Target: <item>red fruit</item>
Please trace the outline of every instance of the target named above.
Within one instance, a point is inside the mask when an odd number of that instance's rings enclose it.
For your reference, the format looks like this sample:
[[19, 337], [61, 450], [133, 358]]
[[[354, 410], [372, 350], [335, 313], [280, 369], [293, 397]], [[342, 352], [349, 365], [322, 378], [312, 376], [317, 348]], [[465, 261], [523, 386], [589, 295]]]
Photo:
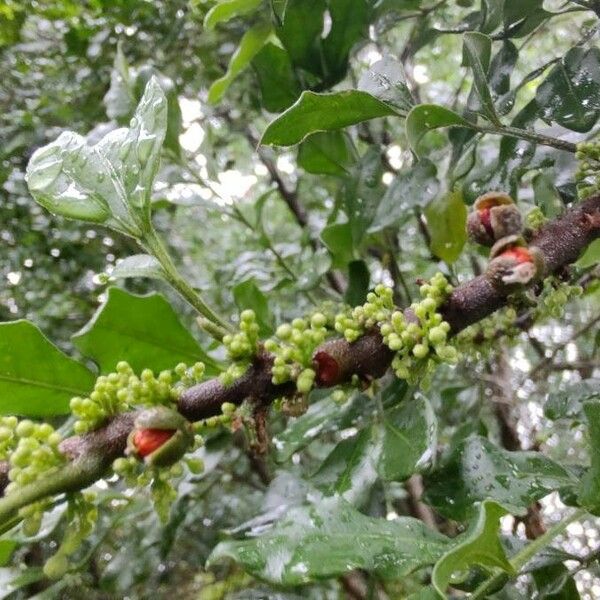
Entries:
[[141, 429], [135, 432], [133, 439], [134, 446], [141, 457], [145, 457], [147, 456], [159, 448], [174, 435], [175, 430], [159, 429]]
[[316, 380], [318, 385], [326, 387], [334, 385], [338, 382], [339, 372], [340, 371], [338, 363], [331, 355], [324, 351], [319, 351], [314, 355], [313, 359], [316, 369]]
[[507, 258], [513, 259], [519, 264], [531, 262], [534, 262], [532, 255], [526, 247], [517, 246], [507, 249], [506, 251], [502, 252], [500, 256]]
[[491, 223], [491, 207], [486, 207], [478, 210], [479, 215], [481, 223], [484, 227], [489, 236], [494, 239], [495, 237], [493, 229]]

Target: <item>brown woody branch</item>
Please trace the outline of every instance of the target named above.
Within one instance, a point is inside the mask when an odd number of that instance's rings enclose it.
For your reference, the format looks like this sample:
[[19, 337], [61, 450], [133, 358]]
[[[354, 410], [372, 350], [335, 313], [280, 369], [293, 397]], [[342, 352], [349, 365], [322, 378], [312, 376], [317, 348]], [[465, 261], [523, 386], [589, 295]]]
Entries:
[[[239, 405], [248, 399], [259, 405], [267, 405], [277, 398], [293, 395], [296, 391], [293, 382], [275, 386], [271, 380], [271, 369], [273, 357], [262, 351], [244, 375], [229, 386], [225, 386], [216, 378], [196, 385], [183, 392], [178, 403], [178, 409], [188, 420], [195, 421], [220, 414], [222, 404], [226, 402]], [[315, 366], [319, 386], [328, 387], [349, 381], [355, 375], [364, 380], [381, 377], [389, 367], [393, 354], [384, 344], [378, 331], [371, 331], [352, 344], [341, 338], [327, 341], [315, 351]], [[562, 217], [548, 224], [533, 237], [530, 243], [540, 249], [545, 259], [547, 274], [557, 271], [576, 260], [589, 243], [600, 236], [600, 195], [596, 195], [572, 208]], [[490, 315], [506, 303], [508, 292], [494, 286], [484, 274], [457, 287], [440, 309], [444, 319], [450, 324], [452, 334], [456, 334], [468, 326]], [[108, 465], [124, 452], [128, 435], [133, 426], [134, 411], [116, 416], [104, 427], [89, 434], [67, 438], [60, 447], [67, 456], [77, 462], [88, 456], [103, 456], [102, 464]], [[4, 465], [0, 464], [0, 490], [4, 489], [7, 479], [2, 476]]]

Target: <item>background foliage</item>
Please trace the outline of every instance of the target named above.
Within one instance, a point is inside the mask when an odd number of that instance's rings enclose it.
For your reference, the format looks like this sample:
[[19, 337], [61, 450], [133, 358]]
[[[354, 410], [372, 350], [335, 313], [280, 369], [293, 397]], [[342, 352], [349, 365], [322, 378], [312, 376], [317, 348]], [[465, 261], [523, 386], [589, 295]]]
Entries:
[[[29, 197], [23, 177], [31, 153], [69, 128], [93, 141], [129, 121], [150, 74], [158, 75], [169, 101], [169, 122], [160, 171], [153, 193], [156, 225], [178, 257], [181, 270], [220, 312], [235, 321], [239, 309], [254, 308], [263, 334], [326, 301], [363, 303], [367, 290], [380, 282], [393, 285], [397, 305], [406, 306], [418, 296], [418, 282], [441, 270], [457, 284], [483, 269], [483, 253], [466, 241], [464, 222], [468, 206], [485, 190], [510, 191], [524, 213], [537, 206], [551, 219], [576, 198], [574, 155], [527, 132], [575, 143], [596, 137], [600, 112], [600, 52], [598, 48], [599, 2], [358, 0], [213, 1], [53, 1], [24, 3], [0, 1], [0, 238], [0, 320], [13, 324], [1, 330], [0, 354], [37, 361], [19, 341], [25, 317], [70, 355], [105, 373], [124, 357], [136, 368], [168, 369], [181, 360], [203, 360], [215, 374], [224, 355], [195, 325], [192, 311], [159, 280], [132, 277], [118, 261], [138, 252], [130, 238], [48, 214]], [[99, 482], [97, 504], [115, 509], [101, 511], [99, 525], [79, 551], [76, 569], [56, 583], [45, 578], [40, 568], [69, 524], [60, 499], [34, 539], [15, 529], [0, 540], [1, 597], [194, 598], [429, 598], [430, 584], [473, 590], [483, 578], [477, 567], [462, 582], [449, 579], [451, 573], [489, 564], [477, 554], [483, 544], [501, 568], [506, 560], [494, 526], [501, 514], [501, 541], [509, 557], [532, 535], [532, 512], [550, 524], [564, 514], [591, 459], [591, 497], [598, 499], [598, 415], [599, 295], [596, 242], [570, 274], [587, 288], [557, 319], [544, 310], [534, 325], [469, 354], [456, 368], [440, 368], [428, 389], [418, 392], [387, 379], [339, 407], [325, 391], [313, 391], [308, 412], [297, 418], [272, 413], [272, 482], [258, 475], [246, 451], [242, 432], [219, 431], [200, 452], [207, 470], [184, 479], [166, 525], [157, 520], [147, 497], [108, 480]], [[591, 517], [570, 527], [561, 543], [529, 565], [530, 574], [506, 585], [496, 598], [594, 598], [600, 596], [598, 521]], [[13, 391], [1, 411], [50, 416], [61, 425], [70, 392], [46, 399]], [[89, 372], [61, 362], [38, 376], [71, 382], [74, 393], [88, 384]], [[463, 545], [448, 551], [444, 536], [405, 519], [415, 515], [448, 536], [467, 531]], [[99, 273], [118, 275], [110, 290]], [[426, 506], [414, 500], [423, 485]], [[27, 325], [27, 335], [38, 340], [39, 331]]]

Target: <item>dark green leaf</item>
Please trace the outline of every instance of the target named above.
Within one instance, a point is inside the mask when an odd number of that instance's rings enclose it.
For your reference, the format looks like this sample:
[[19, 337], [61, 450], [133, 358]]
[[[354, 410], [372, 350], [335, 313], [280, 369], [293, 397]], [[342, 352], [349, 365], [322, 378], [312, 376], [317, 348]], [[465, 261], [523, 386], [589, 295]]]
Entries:
[[438, 257], [450, 264], [456, 261], [460, 255], [467, 239], [466, 226], [467, 210], [460, 191], [454, 191], [432, 201], [425, 209], [428, 227], [431, 238], [431, 251]]
[[75, 396], [84, 396], [91, 391], [95, 380], [94, 375], [83, 365], [64, 354], [49, 341], [35, 325], [27, 321], [21, 320], [13, 322], [0, 323], [0, 414], [35, 417], [69, 414], [69, 400]]
[[499, 124], [499, 120], [487, 81], [491, 52], [491, 40], [487, 35], [477, 32], [469, 32], [464, 34], [463, 39], [463, 51], [466, 64], [470, 67], [473, 73], [475, 89], [479, 98], [479, 103], [469, 108], [482, 113], [490, 121], [495, 124]]
[[334, 266], [343, 268], [354, 259], [354, 250], [351, 227], [350, 223], [330, 224], [321, 231], [321, 238], [323, 242], [332, 255]]
[[407, 116], [406, 123], [406, 134], [409, 143], [414, 152], [418, 154], [418, 149], [419, 143], [425, 134], [430, 131], [439, 128], [458, 126], [472, 128], [472, 124], [456, 113], [439, 105], [429, 104], [421, 104], [414, 107]]
[[355, 151], [351, 139], [345, 132], [335, 131], [319, 132], [311, 135], [300, 144], [298, 151], [298, 165], [310, 173], [343, 176], [347, 176], [355, 160]]
[[410, 167], [404, 169], [397, 174], [386, 191], [378, 207], [374, 218], [369, 228], [369, 232], [376, 232], [403, 222], [410, 217], [414, 206], [424, 206], [428, 203], [437, 195], [439, 188], [439, 183], [436, 177], [437, 169], [435, 165], [427, 159], [422, 159]]
[[183, 326], [172, 308], [163, 296], [155, 293], [145, 296], [136, 296], [115, 287], [108, 289], [108, 297], [85, 327], [73, 336], [73, 342], [80, 351], [94, 360], [99, 366], [102, 373], [111, 372], [120, 360], [128, 361], [134, 370], [139, 373], [146, 367], [156, 372], [166, 369], [174, 368], [180, 361], [190, 364], [200, 361], [206, 363], [208, 373], [215, 373], [215, 363], [202, 349], [193, 337]]
[[572, 487], [576, 482], [573, 476], [562, 467], [538, 452], [512, 452], [501, 449], [483, 437], [473, 436], [459, 444], [446, 464], [442, 466], [426, 478], [426, 501], [445, 516], [459, 520], [464, 520], [472, 514], [474, 504], [487, 498], [493, 498], [515, 513], [522, 512], [533, 502], [556, 490]]
[[383, 479], [400, 481], [406, 479], [416, 472], [430, 467], [435, 458], [437, 439], [437, 420], [429, 402], [425, 397], [418, 395], [404, 402], [399, 406], [384, 413], [382, 446], [378, 464], [378, 472]]
[[269, 112], [280, 112], [286, 109], [297, 100], [301, 92], [301, 88], [293, 69], [292, 64], [286, 51], [272, 43], [267, 43], [251, 62], [259, 81], [263, 106]]
[[376, 62], [366, 71], [362, 74], [358, 84], [358, 89], [369, 93], [373, 96], [388, 104], [396, 107], [401, 114], [407, 114], [414, 105], [412, 95], [406, 83], [406, 78], [402, 64], [391, 57], [387, 56]]
[[489, 69], [489, 84], [492, 90], [498, 95], [506, 94], [510, 89], [510, 81], [512, 72], [519, 55], [517, 48], [510, 40], [504, 40], [502, 46], [492, 60]]
[[589, 452], [591, 460], [591, 464], [582, 481], [579, 496], [580, 504], [598, 516], [600, 513], [600, 400], [592, 400], [583, 402], [583, 411], [587, 421], [588, 429]]
[[536, 99], [545, 119], [552, 120], [569, 129], [580, 132], [585, 132], [590, 130], [598, 118], [600, 107], [600, 49], [596, 47], [585, 49], [581, 47], [570, 48], [562, 60], [554, 66], [545, 79], [539, 86], [536, 93]]
[[474, 566], [482, 567], [490, 571], [500, 569], [511, 575], [515, 574], [513, 568], [507, 558], [498, 535], [501, 517], [507, 514], [507, 510], [502, 506], [494, 501], [486, 500], [479, 507], [479, 513], [467, 532], [455, 540], [453, 547], [436, 563], [432, 575], [432, 581], [435, 587], [442, 597], [446, 598], [446, 588], [452, 583], [456, 583], [465, 579], [469, 569]]
[[564, 418], [578, 420], [580, 423], [583, 419], [583, 403], [589, 400], [600, 399], [600, 379], [587, 379], [569, 385], [563, 389], [549, 393], [544, 406], [544, 413], [547, 418], [555, 420]]
[[222, 77], [212, 83], [208, 93], [208, 101], [214, 104], [219, 103], [233, 81], [241, 72], [247, 68], [266, 43], [273, 32], [270, 26], [260, 23], [248, 30], [241, 39], [239, 44], [232, 56], [228, 66], [227, 71]]
[[312, 133], [340, 129], [367, 120], [380, 117], [396, 115], [395, 110], [391, 107], [365, 92], [357, 90], [348, 90], [332, 93], [320, 94], [308, 91], [303, 92], [297, 102], [269, 124], [262, 137], [261, 143], [274, 145], [289, 146], [299, 143]]
[[362, 304], [366, 301], [366, 297], [369, 289], [370, 281], [370, 273], [367, 264], [362, 260], [351, 261], [348, 265], [348, 285], [344, 297], [345, 302], [351, 306], [357, 306]]
[[449, 541], [438, 533], [430, 530], [419, 520], [408, 517], [401, 517], [393, 521], [364, 516], [341, 498], [332, 497], [323, 499], [313, 506], [293, 508], [283, 520], [274, 525], [272, 529], [260, 536], [239, 541], [224, 541], [216, 547], [209, 558], [209, 565], [223, 558], [230, 558], [241, 564], [246, 571], [259, 578], [275, 584], [292, 585], [337, 576], [355, 569], [364, 569], [384, 579], [397, 579], [436, 561], [448, 547]]
[[232, 289], [232, 291], [236, 305], [240, 312], [246, 309], [251, 309], [255, 312], [260, 330], [260, 337], [267, 337], [273, 333], [273, 316], [270, 311], [267, 298], [263, 292], [258, 288], [254, 279], [250, 278], [235, 285]]
[[577, 589], [576, 583], [566, 567], [562, 564], [550, 565], [534, 570], [531, 574], [537, 589], [536, 599], [543, 600], [580, 600], [580, 596]]

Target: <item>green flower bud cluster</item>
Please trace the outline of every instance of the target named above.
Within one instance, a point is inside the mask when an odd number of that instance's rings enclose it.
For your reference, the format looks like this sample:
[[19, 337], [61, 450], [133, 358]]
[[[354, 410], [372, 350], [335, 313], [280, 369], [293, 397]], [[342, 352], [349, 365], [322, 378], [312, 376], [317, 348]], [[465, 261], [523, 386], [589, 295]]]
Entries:
[[277, 339], [270, 339], [265, 342], [265, 349], [275, 355], [272, 371], [272, 380], [274, 384], [281, 384], [290, 381], [296, 381], [297, 388], [300, 393], [308, 393], [313, 385], [316, 374], [312, 367], [312, 356], [316, 347], [324, 341], [327, 335], [327, 317], [323, 314], [318, 312], [311, 315], [310, 320], [298, 318], [293, 320], [291, 324], [283, 324], [279, 326], [276, 332]]
[[378, 325], [385, 344], [396, 353], [392, 361], [392, 367], [397, 377], [413, 383], [417, 382], [430, 371], [434, 364], [439, 361], [454, 364], [458, 361], [458, 353], [455, 347], [447, 343], [447, 336], [450, 330], [450, 326], [437, 311], [448, 295], [452, 292], [453, 288], [442, 274], [438, 273], [429, 282], [420, 286], [421, 302], [411, 304], [410, 310], [417, 317], [417, 322], [410, 322], [401, 311], [394, 311], [389, 318]]
[[496, 339], [500, 333], [505, 338], [515, 338], [521, 330], [516, 326], [517, 312], [513, 307], [506, 307], [483, 320], [466, 328], [456, 336], [455, 341], [456, 346], [460, 353], [475, 359], [488, 354], [493, 347]]
[[600, 142], [582, 142], [577, 145], [576, 157], [579, 162], [575, 177], [577, 188], [579, 198], [583, 200], [600, 191]]
[[388, 319], [394, 309], [393, 296], [393, 289], [380, 283], [373, 291], [368, 293], [366, 303], [337, 315], [335, 321], [335, 330], [344, 336], [347, 341], [351, 342], [355, 341], [364, 334], [365, 331]]
[[259, 326], [256, 320], [256, 316], [254, 310], [246, 309], [240, 315], [240, 329], [237, 333], [225, 335], [223, 339], [223, 343], [226, 347], [228, 358], [233, 361], [226, 371], [220, 375], [221, 382], [225, 385], [230, 385], [237, 379], [243, 375], [253, 358], [257, 353], [259, 345]]
[[68, 525], [65, 531], [64, 537], [56, 553], [44, 564], [44, 572], [49, 578], [56, 579], [62, 578], [70, 568], [69, 557], [79, 548], [81, 544], [92, 532], [98, 517], [98, 508], [94, 502], [95, 494], [88, 492], [72, 494], [69, 498], [66, 518]]
[[[59, 469], [66, 463], [66, 459], [59, 449], [59, 445], [62, 440], [61, 436], [49, 423], [35, 423], [29, 420], [21, 420], [13, 429], [16, 442], [14, 449], [9, 458], [9, 470], [8, 477], [10, 481], [5, 490], [5, 494], [18, 494], [21, 488], [36, 481], [41, 474], [45, 475]], [[52, 504], [48, 498], [22, 508], [18, 513], [23, 519], [23, 530], [26, 535], [35, 535], [40, 528], [43, 512]], [[13, 420], [9, 418], [9, 424], [13, 425]]]
[[204, 427], [215, 428], [223, 425], [227, 426], [231, 423], [235, 415], [237, 408], [233, 403], [226, 402], [221, 405], [221, 415], [216, 415], [203, 420], [195, 424], [200, 430]]
[[134, 406], [144, 405], [148, 406], [161, 405], [168, 405], [176, 401], [181, 388], [190, 386], [202, 379], [204, 372], [204, 363], [197, 363], [190, 368], [184, 363], [178, 364], [173, 372], [168, 370], [162, 371], [156, 376], [150, 369], [144, 369], [139, 377], [135, 375], [130, 365], [124, 361], [117, 363], [116, 371], [107, 375], [98, 377], [93, 390], [87, 398], [75, 397], [70, 402], [71, 411], [77, 419], [74, 425], [75, 434], [83, 434], [98, 428], [110, 417], [125, 411]]
[[10, 416], [0, 418], [0, 460], [6, 460], [16, 447], [18, 440], [15, 430], [19, 422], [17, 418], [18, 417]]
[[548, 220], [541, 209], [536, 206], [529, 211], [525, 217], [525, 223], [528, 228], [533, 230], [537, 230], [541, 228]]
[[560, 281], [554, 277], [549, 277], [544, 280], [543, 288], [536, 310], [535, 320], [538, 321], [548, 316], [555, 318], [559, 318], [563, 315], [566, 304], [573, 298], [581, 296], [583, 292], [583, 287]]

